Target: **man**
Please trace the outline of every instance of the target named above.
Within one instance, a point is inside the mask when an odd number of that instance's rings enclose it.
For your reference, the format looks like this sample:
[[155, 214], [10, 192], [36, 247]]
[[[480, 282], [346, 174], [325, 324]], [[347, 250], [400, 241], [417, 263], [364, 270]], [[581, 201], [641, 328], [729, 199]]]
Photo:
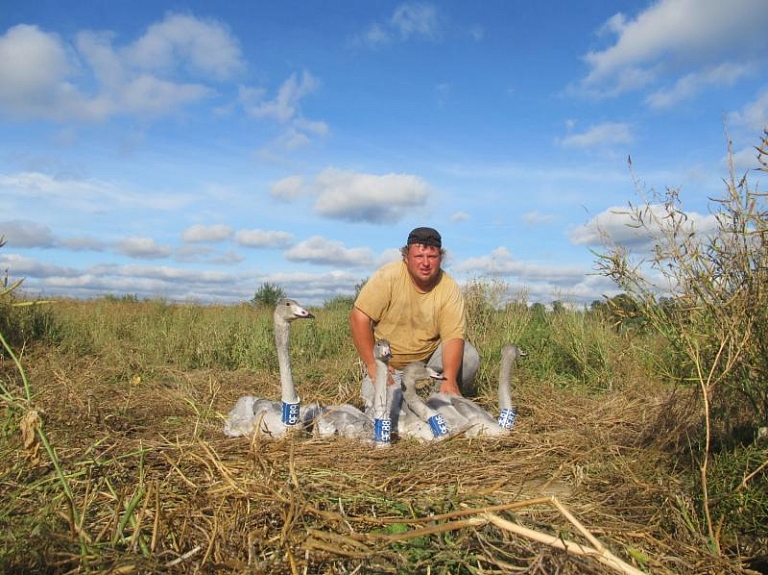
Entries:
[[440, 235], [434, 228], [418, 227], [410, 233], [406, 244], [401, 250], [403, 260], [384, 265], [366, 283], [360, 291], [350, 316], [350, 324], [353, 341], [360, 357], [368, 371], [363, 383], [363, 397], [368, 407], [371, 400], [376, 367], [373, 355], [374, 340], [382, 338], [389, 339], [392, 351], [389, 384], [401, 384], [403, 367], [414, 361], [424, 361], [444, 375], [439, 391], [452, 395], [473, 394], [473, 383], [479, 367], [480, 358], [476, 349], [465, 341], [465, 315], [463, 295], [456, 281], [440, 268], [444, 254]]

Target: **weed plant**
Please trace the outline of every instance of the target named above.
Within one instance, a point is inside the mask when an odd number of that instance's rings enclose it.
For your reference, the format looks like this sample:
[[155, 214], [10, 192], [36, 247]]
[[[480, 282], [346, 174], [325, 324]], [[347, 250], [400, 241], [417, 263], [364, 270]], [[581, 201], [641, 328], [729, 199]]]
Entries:
[[[632, 253], [621, 247], [612, 247], [599, 257], [602, 272], [613, 279], [636, 304], [648, 326], [665, 341], [666, 351], [656, 364], [662, 368], [657, 374], [677, 385], [699, 391], [694, 397], [700, 419], [695, 425], [677, 431], [689, 437], [691, 457], [698, 467], [699, 509], [711, 548], [718, 553], [737, 531], [767, 525], [768, 483], [765, 472], [768, 459], [764, 446], [750, 447], [759, 429], [768, 424], [768, 208], [765, 194], [750, 185], [748, 176], [736, 177], [732, 161], [723, 196], [712, 200], [711, 209], [715, 224], [713, 230], [701, 229], [688, 218], [678, 190], [669, 189], [663, 194], [639, 188], [642, 200], [626, 210], [632, 226], [646, 235], [651, 246], [650, 255]], [[756, 150], [762, 173], [768, 172], [768, 130]], [[733, 509], [739, 509], [738, 528], [729, 530]], [[757, 459], [746, 456], [756, 450]], [[744, 507], [746, 499], [753, 503]]]

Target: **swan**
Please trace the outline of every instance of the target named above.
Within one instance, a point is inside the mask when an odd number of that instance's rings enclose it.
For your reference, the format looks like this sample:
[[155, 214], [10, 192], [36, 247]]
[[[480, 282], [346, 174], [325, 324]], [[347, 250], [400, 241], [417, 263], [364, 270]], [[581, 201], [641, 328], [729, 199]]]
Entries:
[[444, 414], [432, 407], [419, 396], [417, 391], [418, 381], [430, 378], [435, 379], [445, 379], [442, 375], [427, 367], [424, 362], [416, 361], [407, 365], [403, 371], [401, 391], [403, 403], [398, 415], [398, 434], [401, 439], [409, 438], [424, 442], [447, 437], [449, 433], [449, 427]]
[[469, 436], [495, 436], [507, 434], [514, 426], [516, 419], [516, 412], [512, 403], [511, 382], [514, 365], [518, 359], [527, 355], [516, 344], [507, 344], [502, 348], [498, 384], [498, 401], [499, 415], [495, 417], [472, 400], [462, 397], [451, 396], [451, 405], [469, 421], [471, 427], [465, 430]]
[[376, 446], [387, 447], [391, 442], [391, 422], [387, 416], [387, 365], [391, 355], [390, 343], [384, 339], [376, 340], [373, 351], [377, 367], [375, 380], [372, 412], [368, 414], [350, 404], [326, 406], [313, 405], [312, 414], [308, 417], [312, 418], [313, 434], [318, 437], [329, 437], [338, 436], [350, 439], [359, 439], [372, 440]]
[[274, 439], [280, 438], [290, 431], [307, 425], [310, 415], [307, 410], [301, 411], [299, 397], [296, 393], [291, 369], [289, 341], [292, 322], [298, 319], [313, 319], [313, 315], [293, 299], [283, 298], [277, 303], [273, 315], [274, 333], [279, 367], [281, 390], [281, 402], [252, 396], [240, 397], [226, 419], [223, 432], [230, 437], [255, 434]]
[[434, 392], [424, 401], [418, 395], [413, 381], [404, 381], [404, 396], [408, 408], [425, 421], [437, 414], [442, 416], [446, 424], [447, 432], [443, 434], [440, 429], [431, 428], [436, 439], [448, 435], [455, 435], [461, 433], [471, 437], [490, 437], [508, 434], [515, 424], [516, 415], [511, 396], [511, 382], [513, 367], [516, 360], [527, 355], [515, 344], [509, 344], [502, 347], [498, 387], [499, 416], [495, 417], [469, 398]]
[[389, 414], [387, 382], [388, 378], [388, 364], [392, 356], [391, 346], [387, 339], [378, 339], [374, 347], [374, 357], [376, 365], [376, 372], [372, 410], [374, 429], [374, 441], [377, 446], [387, 446], [391, 443], [392, 435], [392, 421]]

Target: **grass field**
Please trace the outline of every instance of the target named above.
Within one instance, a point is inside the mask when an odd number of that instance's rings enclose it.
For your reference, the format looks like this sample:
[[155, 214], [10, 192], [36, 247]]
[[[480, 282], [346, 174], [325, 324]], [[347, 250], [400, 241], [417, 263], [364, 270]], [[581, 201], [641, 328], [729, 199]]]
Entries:
[[[511, 340], [528, 351], [513, 380], [519, 422], [508, 437], [491, 440], [456, 438], [430, 445], [399, 441], [386, 451], [344, 440], [320, 440], [298, 435], [276, 442], [224, 437], [222, 420], [241, 394], [279, 397], [277, 362], [271, 330], [271, 310], [246, 305], [222, 307], [106, 299], [83, 302], [62, 300], [41, 306], [6, 309], [3, 332], [12, 351], [3, 354], [0, 456], [0, 571], [17, 573], [749, 573], [741, 559], [766, 552], [766, 536], [761, 524], [766, 504], [765, 447], [749, 444], [728, 452], [727, 466], [735, 465], [734, 452], [754, 475], [717, 473], [716, 457], [712, 469], [723, 504], [714, 508], [720, 531], [717, 547], [706, 537], [695, 458], [701, 416], [692, 390], [655, 378], [652, 366], [669, 360], [659, 338], [641, 330], [617, 330], [599, 314], [567, 311], [553, 313], [521, 305], [496, 306], [492, 284], [469, 289], [470, 337], [483, 354], [479, 401], [492, 410], [500, 348]], [[294, 324], [291, 346], [294, 375], [302, 401], [359, 403], [360, 370], [347, 328], [348, 301], [315, 310], [315, 320]]]

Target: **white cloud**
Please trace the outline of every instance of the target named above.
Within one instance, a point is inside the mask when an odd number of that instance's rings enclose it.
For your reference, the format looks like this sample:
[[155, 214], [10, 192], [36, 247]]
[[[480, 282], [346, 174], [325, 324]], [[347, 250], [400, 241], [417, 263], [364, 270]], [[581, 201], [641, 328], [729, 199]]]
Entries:
[[547, 225], [552, 223], [556, 221], [557, 217], [553, 215], [549, 214], [542, 214], [537, 211], [532, 211], [534, 212], [529, 212], [523, 215], [523, 220], [527, 226], [532, 226]]
[[236, 233], [235, 238], [238, 244], [245, 247], [264, 248], [280, 248], [285, 247], [291, 244], [293, 240], [293, 235], [287, 232], [277, 231], [268, 231], [257, 229], [241, 230]]
[[321, 83], [305, 69], [299, 78], [295, 72], [284, 82], [273, 100], [264, 100], [265, 91], [250, 89], [241, 89], [241, 99], [248, 114], [257, 118], [272, 118], [282, 122], [288, 122], [297, 116], [300, 101], [315, 90]]
[[280, 272], [268, 274], [242, 273], [236, 274], [225, 271], [215, 271], [171, 268], [166, 266], [110, 265], [100, 265], [83, 268], [67, 267], [48, 263], [0, 250], [0, 269], [8, 269], [12, 280], [24, 278], [23, 291], [33, 297], [61, 296], [83, 298], [97, 297], [106, 294], [135, 294], [142, 298], [160, 297], [172, 301], [193, 301], [235, 303], [251, 300], [257, 286], [264, 282], [270, 282], [290, 289], [289, 295], [298, 299], [307, 305], [318, 305], [338, 295], [354, 295], [354, 286], [362, 279], [359, 273], [335, 270], [322, 273], [292, 272]]
[[83, 120], [96, 121], [120, 114], [151, 116], [173, 112], [186, 104], [199, 101], [214, 94], [214, 89], [201, 82], [179, 82], [177, 78], [183, 70], [189, 78], [224, 80], [231, 78], [245, 68], [238, 43], [220, 23], [198, 19], [192, 16], [169, 14], [164, 21], [151, 25], [145, 34], [134, 43], [121, 47], [113, 46], [116, 36], [109, 32], [80, 31], [69, 48], [58, 35], [42, 31], [36, 26], [20, 25], [10, 28], [0, 39], [0, 111], [13, 116], [61, 120]]
[[374, 259], [373, 252], [368, 248], [346, 248], [341, 242], [328, 240], [319, 236], [313, 236], [286, 251], [284, 256], [291, 261], [302, 261], [316, 264], [342, 266], [363, 267], [370, 266]]
[[75, 268], [61, 266], [54, 264], [50, 264], [31, 258], [11, 253], [4, 253], [0, 251], [0, 269], [8, 270], [11, 278], [19, 279], [30, 276], [36, 278], [42, 278], [54, 276], [63, 277], [78, 277], [82, 273]]
[[105, 251], [107, 247], [103, 241], [88, 237], [75, 237], [73, 238], [68, 238], [59, 240], [59, 245], [75, 252], [88, 251], [102, 252]]
[[183, 241], [189, 243], [212, 242], [218, 242], [229, 239], [232, 235], [233, 231], [229, 226], [223, 225], [198, 225], [191, 226], [183, 231], [181, 237]]
[[245, 69], [239, 44], [226, 27], [217, 21], [200, 19], [190, 15], [169, 14], [164, 21], [150, 25], [144, 35], [123, 51], [126, 61], [136, 68], [172, 74], [179, 66], [183, 66], [190, 74], [208, 77], [218, 80], [226, 80], [236, 76]]
[[122, 254], [130, 257], [144, 259], [160, 259], [168, 257], [172, 254], [171, 248], [157, 243], [152, 238], [136, 237], [130, 237], [121, 241], [116, 244], [116, 250]]
[[767, 43], [764, 31], [768, 25], [768, 11], [763, 0], [659, 0], [631, 20], [622, 14], [616, 14], [607, 21], [602, 30], [604, 35], [616, 34], [616, 42], [607, 48], [586, 53], [585, 59], [591, 70], [581, 83], [583, 89], [606, 95], [613, 95], [647, 86], [669, 73], [676, 74], [683, 70], [698, 70], [703, 67], [712, 67], [735, 56], [740, 61], [761, 59]]
[[[304, 118], [301, 112], [301, 101], [316, 90], [320, 85], [320, 81], [305, 69], [300, 76], [294, 73], [283, 83], [274, 99], [266, 100], [266, 90], [259, 88], [240, 87], [239, 98], [244, 110], [249, 116], [259, 119], [271, 119], [287, 126], [284, 130], [270, 145], [285, 150], [291, 150], [311, 144], [311, 136], [326, 136], [329, 132], [328, 126], [324, 121], [310, 120]], [[263, 153], [270, 154], [268, 147]]]
[[542, 281], [567, 284], [580, 279], [585, 273], [584, 268], [579, 266], [566, 266], [560, 265], [544, 266], [520, 261], [515, 259], [511, 253], [506, 247], [501, 246], [496, 248], [488, 255], [466, 259], [453, 268], [459, 273], [469, 273], [501, 277], [505, 276], [517, 278], [521, 280]]
[[690, 73], [677, 80], [672, 88], [659, 90], [649, 95], [646, 100], [650, 107], [658, 109], [670, 107], [682, 101], [690, 99], [708, 86], [730, 86], [753, 71], [754, 66], [745, 64], [738, 64], [726, 63], [711, 68]]
[[0, 192], [7, 192], [8, 196], [20, 198], [27, 202], [40, 201], [48, 208], [75, 210], [87, 213], [101, 213], [126, 207], [143, 208], [151, 210], [175, 211], [192, 201], [189, 196], [166, 193], [144, 193], [140, 191], [122, 189], [110, 182], [96, 180], [65, 177], [55, 177], [41, 172], [21, 172], [13, 174], [0, 174]]
[[82, 98], [68, 78], [75, 70], [68, 57], [64, 42], [56, 35], [43, 32], [36, 26], [18, 25], [9, 29], [4, 35], [0, 36], [0, 112], [13, 116], [50, 118], [57, 117], [81, 104]]
[[30, 221], [13, 220], [0, 222], [0, 237], [3, 237], [6, 242], [5, 249], [28, 248], [50, 248], [56, 246], [58, 242], [51, 232], [49, 228]]
[[572, 133], [562, 138], [558, 139], [558, 143], [565, 147], [585, 148], [618, 144], [625, 144], [630, 143], [634, 140], [630, 128], [627, 124], [621, 123], [612, 123], [608, 122], [594, 126], [581, 133]]
[[[385, 21], [373, 23], [357, 41], [361, 42], [368, 46], [373, 48], [397, 41], [405, 41], [415, 38], [420, 38], [435, 41], [441, 37], [444, 27], [435, 5], [426, 3], [406, 2], [396, 7], [391, 17]], [[482, 37], [482, 29], [473, 28], [474, 38]]]
[[469, 214], [466, 213], [462, 211], [458, 211], [451, 215], [451, 221], [455, 223], [468, 220], [470, 218]]
[[434, 5], [417, 3], [405, 3], [397, 7], [390, 21], [392, 28], [398, 32], [401, 38], [406, 39], [414, 36], [432, 39], [438, 35], [440, 30], [440, 25], [436, 7]]
[[281, 201], [288, 202], [296, 200], [307, 192], [304, 182], [304, 178], [300, 176], [289, 176], [274, 183], [271, 187], [269, 192], [272, 197]]
[[[761, 168], [758, 151], [752, 146], [733, 152], [732, 157], [733, 168], [736, 174], [752, 172], [750, 175], [750, 180], [754, 179], [754, 170]], [[727, 170], [729, 159], [727, 156], [722, 159], [722, 164]], [[763, 154], [763, 161], [768, 161], [768, 157]]]
[[746, 129], [755, 132], [763, 130], [768, 126], [768, 89], [763, 89], [755, 100], [744, 105], [740, 111], [732, 113], [728, 115], [728, 124]]
[[417, 209], [425, 206], [432, 193], [432, 189], [427, 182], [416, 176], [404, 174], [370, 175], [328, 168], [316, 176], [314, 184], [318, 197], [314, 208], [320, 215], [336, 219], [384, 224], [396, 222], [413, 213]]
[[[648, 206], [652, 215], [646, 216], [645, 221], [649, 228], [638, 228], [630, 214], [630, 209], [626, 207], [613, 207], [605, 210], [583, 225], [571, 229], [568, 234], [569, 239], [574, 245], [595, 246], [616, 245], [646, 250], [651, 248], [658, 239], [659, 230], [653, 224], [653, 219], [663, 219], [666, 213], [664, 205], [660, 204], [652, 204]], [[717, 222], [714, 215], [702, 215], [695, 212], [687, 212], [687, 223], [691, 231], [695, 231], [700, 234], [706, 234], [717, 228]]]

